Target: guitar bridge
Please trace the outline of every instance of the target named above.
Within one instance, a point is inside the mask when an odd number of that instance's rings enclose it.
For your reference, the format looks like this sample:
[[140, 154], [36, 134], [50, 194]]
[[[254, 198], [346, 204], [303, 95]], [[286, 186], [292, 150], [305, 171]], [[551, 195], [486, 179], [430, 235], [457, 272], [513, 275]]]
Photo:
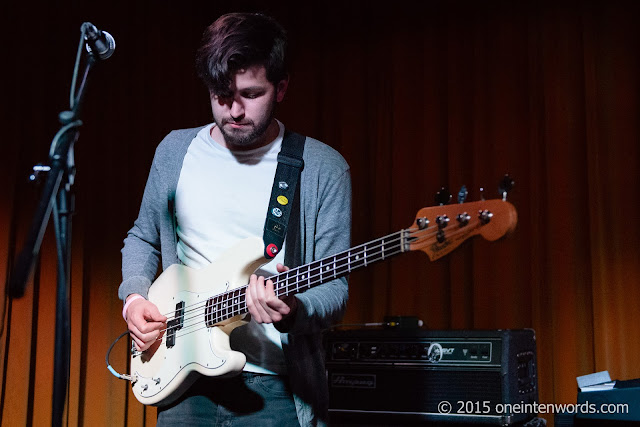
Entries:
[[175, 315], [173, 319], [167, 322], [167, 330], [166, 347], [169, 348], [173, 347], [175, 344], [176, 335], [177, 331], [183, 327], [184, 319], [184, 309], [185, 305], [184, 301], [179, 301], [176, 305]]

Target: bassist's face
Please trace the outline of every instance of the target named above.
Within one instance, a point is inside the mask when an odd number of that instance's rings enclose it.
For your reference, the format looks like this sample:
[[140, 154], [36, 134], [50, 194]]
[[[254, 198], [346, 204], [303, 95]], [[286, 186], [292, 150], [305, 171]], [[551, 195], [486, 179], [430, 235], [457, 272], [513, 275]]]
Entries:
[[275, 105], [282, 100], [286, 91], [288, 80], [283, 80], [276, 86], [266, 78], [266, 67], [257, 65], [240, 71], [235, 74], [230, 85], [232, 95], [228, 97], [220, 97], [211, 92], [211, 102], [213, 117], [217, 126], [212, 129], [212, 138], [222, 145], [233, 150], [246, 150], [260, 147], [267, 144], [277, 137], [279, 129], [274, 119]]

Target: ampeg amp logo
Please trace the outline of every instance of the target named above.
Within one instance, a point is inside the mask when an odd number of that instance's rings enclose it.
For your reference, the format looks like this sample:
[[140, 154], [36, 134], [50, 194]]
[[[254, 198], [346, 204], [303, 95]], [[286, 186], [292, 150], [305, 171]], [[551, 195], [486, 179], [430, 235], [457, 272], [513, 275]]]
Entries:
[[335, 373], [331, 375], [331, 386], [334, 387], [347, 388], [370, 389], [376, 389], [376, 375], [370, 374], [345, 374]]

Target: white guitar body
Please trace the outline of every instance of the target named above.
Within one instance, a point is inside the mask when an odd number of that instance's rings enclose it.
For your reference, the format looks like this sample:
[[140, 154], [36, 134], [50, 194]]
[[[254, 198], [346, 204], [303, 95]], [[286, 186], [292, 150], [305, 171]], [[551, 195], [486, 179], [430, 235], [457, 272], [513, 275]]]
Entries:
[[[172, 265], [160, 275], [149, 290], [148, 299], [158, 306], [159, 311], [171, 318], [176, 311], [176, 304], [184, 301], [184, 326], [180, 329], [172, 328], [147, 351], [133, 355], [131, 359], [131, 375], [133, 379], [133, 391], [139, 401], [146, 405], [167, 404], [178, 398], [200, 375], [211, 376], [228, 376], [240, 373], [246, 362], [245, 355], [230, 348], [229, 335], [232, 330], [247, 323], [242, 316], [235, 316], [212, 327], [206, 327], [204, 307], [208, 298], [248, 284], [251, 274], [265, 262], [263, 241], [259, 238], [247, 238], [225, 253], [215, 262], [198, 271], [181, 265]], [[167, 339], [172, 332], [176, 343], [167, 345]], [[201, 308], [190, 312], [190, 307]]]

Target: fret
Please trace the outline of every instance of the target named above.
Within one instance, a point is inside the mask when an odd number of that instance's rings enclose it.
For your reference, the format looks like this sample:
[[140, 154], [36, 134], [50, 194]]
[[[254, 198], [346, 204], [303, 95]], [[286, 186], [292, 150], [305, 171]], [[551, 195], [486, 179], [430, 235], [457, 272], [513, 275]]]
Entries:
[[306, 282], [305, 288], [310, 288], [311, 286], [311, 265], [308, 265], [307, 268], [307, 272], [305, 276], [303, 276], [303, 279], [307, 281]]
[[342, 256], [341, 258], [336, 261], [335, 270], [333, 271], [338, 273], [334, 273], [334, 278], [345, 273], [351, 272], [350, 271], [350, 257], [348, 256], [346, 257]]
[[351, 270], [351, 250], [349, 250], [347, 255], [348, 265], [348, 271], [350, 274]]
[[299, 292], [302, 287], [303, 289], [303, 285], [300, 284], [303, 283], [305, 275], [302, 270], [302, 267], [298, 267], [300, 268], [296, 268], [295, 281], [295, 286], [296, 292]]
[[288, 272], [283, 272], [277, 276], [280, 284], [280, 289], [284, 289], [284, 294], [288, 294], [289, 290], [288, 281], [287, 275], [288, 277]]
[[212, 318], [211, 320], [212, 312], [211, 306], [212, 302], [212, 299], [210, 298], [206, 300], [205, 311], [205, 323], [208, 327], [212, 325]]
[[220, 313], [220, 296], [216, 296], [213, 301], [213, 314], [212, 314], [214, 321], [218, 322], [218, 317]]
[[287, 294], [289, 291], [287, 277], [287, 272], [285, 272], [278, 275], [279, 288], [284, 291], [284, 294]]
[[206, 322], [207, 326], [211, 327], [215, 325], [219, 320], [217, 316], [216, 316], [219, 310], [219, 302], [220, 296], [214, 297], [208, 299], [206, 305]]
[[[273, 283], [276, 294], [277, 295], [285, 294], [287, 290], [286, 272], [282, 272], [284, 273], [280, 273], [271, 279]], [[265, 277], [265, 285], [267, 280]]]
[[356, 254], [352, 256], [353, 260], [354, 267], [352, 268], [356, 269], [360, 267], [359, 263], [361, 263], [361, 255], [358, 253], [356, 253]]
[[366, 268], [367, 264], [367, 245], [369, 244], [365, 244], [364, 247], [364, 265]]
[[333, 259], [333, 274], [335, 280], [336, 277], [336, 256], [334, 256]]
[[288, 294], [295, 290], [297, 291], [295, 278], [294, 271], [290, 270], [286, 272], [286, 293]]
[[287, 274], [287, 290], [291, 289], [290, 288], [295, 286], [295, 282], [294, 280], [295, 276], [291, 276], [295, 273], [291, 270], [290, 270], [286, 272]]
[[[331, 266], [335, 264], [335, 258], [333, 263], [330, 263], [324, 266], [324, 272], [327, 273], [327, 281], [329, 277], [330, 277], [332, 268], [335, 272], [335, 268]], [[324, 282], [324, 280], [321, 280], [321, 282]], [[335, 273], [334, 274], [335, 276]]]
[[222, 318], [226, 318], [228, 315], [228, 299], [226, 295], [222, 295], [221, 298], [220, 310]]
[[[309, 275], [310, 284], [313, 283], [317, 282], [318, 280], [316, 276], [318, 276], [318, 270], [321, 270], [321, 261], [315, 261], [308, 266], [310, 266]], [[320, 276], [321, 278], [321, 273]]]
[[240, 289], [237, 289], [233, 291], [232, 307], [233, 307], [232, 311], [233, 315], [236, 315], [240, 313], [241, 299], [242, 293]]

